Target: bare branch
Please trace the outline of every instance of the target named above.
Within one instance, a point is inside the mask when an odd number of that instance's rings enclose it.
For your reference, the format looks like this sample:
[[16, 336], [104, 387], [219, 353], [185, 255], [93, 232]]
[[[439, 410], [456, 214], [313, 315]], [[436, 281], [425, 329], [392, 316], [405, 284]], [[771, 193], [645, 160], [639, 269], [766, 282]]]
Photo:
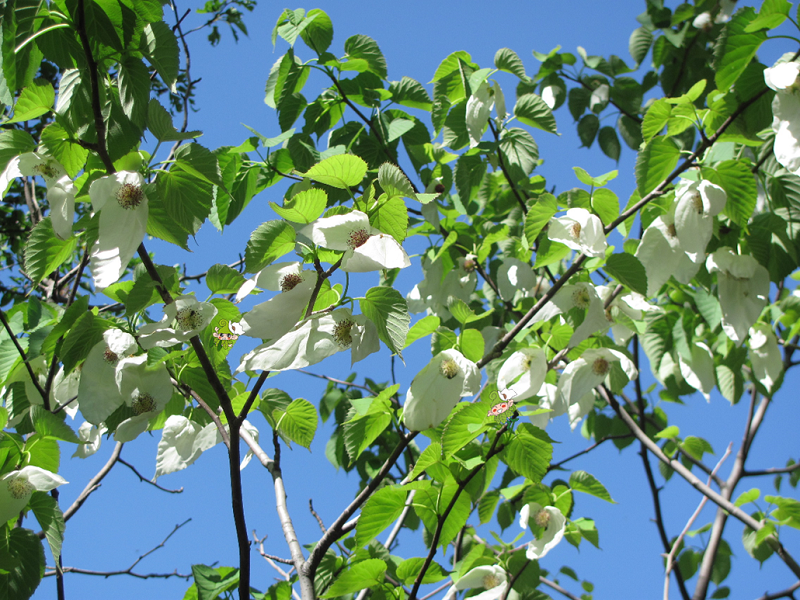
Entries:
[[172, 489], [165, 488], [159, 485], [153, 481], [141, 475], [135, 467], [123, 459], [119, 458], [118, 461], [128, 467], [133, 473], [139, 477], [140, 481], [147, 483], [153, 486], [162, 491], [173, 494], [182, 493], [183, 491], [183, 487], [176, 490]]
[[546, 585], [556, 591], [560, 593], [571, 600], [581, 600], [579, 597], [574, 595], [563, 588], [554, 582], [549, 580], [542, 576], [540, 576], [540, 582]]
[[793, 592], [800, 589], [800, 580], [785, 590], [772, 594], [766, 593], [756, 600], [777, 600], [781, 598], [794, 598]]
[[[119, 459], [123, 444], [118, 441], [108, 461], [95, 476], [91, 479], [82, 492], [69, 508], [63, 514], [66, 522], [77, 512], [92, 493], [99, 488], [101, 482]], [[44, 533], [40, 531], [40, 539], [44, 539]]]

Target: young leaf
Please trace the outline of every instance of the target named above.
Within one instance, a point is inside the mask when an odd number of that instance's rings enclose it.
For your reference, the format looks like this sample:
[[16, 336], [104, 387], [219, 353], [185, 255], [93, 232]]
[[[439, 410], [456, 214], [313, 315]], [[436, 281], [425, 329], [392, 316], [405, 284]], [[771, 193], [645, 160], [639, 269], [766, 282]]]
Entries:
[[245, 254], [245, 262], [246, 272], [255, 273], [285, 254], [294, 248], [296, 234], [294, 229], [287, 222], [275, 220], [263, 223], [252, 234], [247, 244]]
[[583, 492], [594, 496], [613, 504], [616, 503], [605, 488], [600, 481], [590, 474], [584, 471], [574, 471], [571, 475], [569, 480], [570, 486], [573, 490]]
[[362, 180], [367, 170], [367, 163], [360, 157], [349, 154], [342, 154], [330, 157], [314, 165], [306, 172], [301, 175], [323, 184], [342, 189], [346, 189], [357, 186]]
[[373, 287], [367, 291], [366, 297], [359, 300], [361, 312], [376, 325], [380, 339], [387, 345], [392, 352], [397, 354], [402, 359], [402, 349], [405, 345], [406, 337], [409, 329], [410, 317], [405, 299], [396, 289], [384, 287]]

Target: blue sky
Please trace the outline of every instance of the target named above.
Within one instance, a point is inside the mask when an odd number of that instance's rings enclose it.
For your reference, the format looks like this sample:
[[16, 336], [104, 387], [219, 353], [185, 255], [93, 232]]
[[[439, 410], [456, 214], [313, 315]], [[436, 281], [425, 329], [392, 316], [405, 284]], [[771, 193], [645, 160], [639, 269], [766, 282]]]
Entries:
[[[427, 85], [441, 60], [455, 50], [466, 50], [479, 65], [490, 68], [495, 51], [505, 46], [517, 51], [531, 75], [539, 68], [530, 51], [547, 52], [559, 44], [567, 52], [583, 46], [589, 54], [616, 54], [631, 64], [627, 40], [645, 3], [640, 0], [547, 2], [408, 1], [401, 3], [327, 0], [304, 8], [323, 8], [334, 22], [333, 52], [340, 55], [346, 37], [363, 33], [375, 39], [386, 57], [390, 81], [407, 75]], [[160, 478], [161, 486], [184, 489], [183, 494], [166, 494], [142, 482], [123, 465], [118, 465], [67, 526], [63, 564], [98, 571], [123, 570], [166, 537], [175, 525], [192, 518], [166, 545], [135, 568], [138, 573], [190, 572], [191, 563], [235, 565], [236, 555], [225, 450], [220, 445], [205, 454], [189, 470]], [[564, 541], [540, 563], [569, 590], [580, 596], [579, 584], [555, 573], [564, 564], [595, 585], [595, 598], [660, 596], [663, 584], [662, 550], [653, 521], [653, 508], [640, 460], [632, 447], [620, 454], [609, 442], [571, 467], [589, 471], [601, 480], [619, 504], [611, 505], [590, 496], [577, 496], [574, 515], [596, 519], [602, 551], [582, 543], [580, 554]], [[271, 137], [280, 133], [274, 112], [262, 102], [268, 70], [287, 48], [281, 40], [274, 52], [268, 36], [282, 8], [263, 1], [245, 20], [251, 35], [235, 45], [226, 30], [218, 48], [210, 48], [200, 32], [190, 36], [193, 78], [202, 77], [189, 127], [205, 131], [199, 142], [209, 148], [239, 144], [250, 135], [242, 122]], [[331, 523], [355, 493], [357, 477], [335, 472], [323, 455], [330, 428], [320, 425], [310, 453], [299, 446], [282, 454], [289, 507], [301, 543], [313, 543], [321, 534], [308, 508], [309, 497], [325, 523]], [[565, 106], [556, 113], [560, 136], [533, 131], [545, 164], [538, 171], [560, 191], [579, 185], [571, 168], [578, 165], [595, 175], [619, 168], [619, 177], [609, 185], [624, 203], [635, 187], [633, 168], [634, 152], [624, 145], [619, 166], [595, 149], [582, 149]], [[189, 274], [205, 271], [211, 264], [235, 262], [258, 223], [274, 218], [267, 201], [279, 202], [285, 186], [274, 186], [253, 200], [238, 221], [221, 236], [208, 222], [189, 253], [148, 241], [160, 264], [186, 263]], [[719, 459], [729, 442], [739, 443], [747, 406], [744, 401], [733, 407], [717, 395], [708, 403], [698, 394], [686, 399], [686, 406], [664, 406], [683, 434], [708, 438]], [[183, 580], [143, 581], [124, 576], [108, 578], [72, 574], [66, 578], [67, 597], [180, 598], [188, 585]], [[248, 528], [267, 538], [266, 552], [289, 557], [276, 515], [271, 476], [254, 462], [243, 472]], [[739, 540], [742, 527], [731, 522], [726, 533], [734, 553], [733, 597], [746, 598], [782, 589], [794, 582], [787, 569], [774, 556], [762, 568], [746, 554]], [[783, 460], [789, 441], [795, 439], [796, 408], [786, 393], [775, 400], [749, 460], [754, 469], [775, 466], [771, 452]], [[71, 484], [61, 487], [61, 507], [67, 507], [106, 460], [114, 444], [106, 441], [98, 454], [86, 460], [70, 459], [71, 448], [64, 447], [62, 473]], [[668, 534], [677, 536], [701, 497], [675, 476], [662, 493]], [[326, 384], [316, 378], [294, 373], [270, 379], [267, 384], [317, 404]], [[156, 446], [161, 434], [145, 435], [123, 449], [123, 457], [148, 478], [154, 473]], [[590, 444], [561, 419], [547, 429], [557, 442], [553, 460], [560, 460]], [[425, 342], [417, 342], [406, 355], [407, 366], [396, 365], [402, 395], [413, 376], [431, 358]], [[378, 381], [389, 381], [389, 356], [385, 348], [377, 357], [358, 366], [357, 371]], [[264, 590], [278, 574], [253, 552], [253, 586]], [[342, 378], [350, 371], [349, 356], [336, 356], [314, 370]], [[415, 535], [403, 535], [397, 554], [406, 557], [425, 555]], [[767, 42], [759, 56], [769, 65], [788, 48], [785, 41]], [[398, 288], [405, 293], [421, 275], [416, 265], [398, 278]], [[54, 577], [44, 581], [34, 598], [54, 598]], [[355, 285], [358, 293], [377, 283], [377, 274], [364, 274]], [[513, 97], [514, 77], [498, 74], [508, 99]], [[797, 531], [788, 531], [784, 541], [790, 552], [800, 547]], [[692, 529], [714, 518], [710, 503]], [[271, 437], [261, 416], [252, 419], [267, 439]], [[511, 541], [520, 531], [514, 524], [500, 536]], [[239, 356], [249, 348], [242, 339], [230, 355]], [[312, 55], [298, 42], [298, 54], [306, 60]], [[187, 29], [203, 20], [193, 14], [187, 20]], [[322, 83], [311, 77], [308, 96]], [[193, 287], [200, 296], [208, 293], [202, 285]], [[653, 381], [645, 368], [645, 388]], [[767, 480], [757, 482], [769, 493]], [[720, 471], [725, 476], [733, 458]]]

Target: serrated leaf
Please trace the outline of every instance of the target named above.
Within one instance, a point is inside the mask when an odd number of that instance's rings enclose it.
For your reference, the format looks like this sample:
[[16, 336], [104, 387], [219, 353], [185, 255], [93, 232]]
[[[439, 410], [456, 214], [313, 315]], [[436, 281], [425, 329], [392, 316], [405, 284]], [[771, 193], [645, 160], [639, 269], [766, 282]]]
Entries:
[[505, 462], [517, 473], [534, 483], [540, 482], [546, 473], [552, 457], [552, 443], [549, 437], [544, 431], [526, 423], [522, 423], [513, 438], [504, 451], [503, 456]]
[[416, 199], [416, 195], [410, 182], [403, 172], [396, 166], [390, 163], [383, 163], [378, 170], [378, 181], [381, 187], [389, 197], [396, 196], [407, 197], [412, 199]]
[[526, 76], [524, 65], [522, 61], [514, 51], [507, 48], [501, 48], [496, 53], [494, 57], [494, 63], [497, 69], [511, 73], [524, 80]]
[[608, 225], [619, 216], [619, 201], [615, 193], [606, 188], [595, 189], [592, 193], [591, 202], [592, 209], [598, 214], [604, 225]]
[[157, 70], [162, 80], [173, 93], [177, 93], [176, 83], [179, 70], [179, 53], [177, 40], [171, 28], [164, 21], [157, 21], [146, 25], [142, 32], [140, 49], [153, 67]]
[[608, 274], [610, 275], [620, 283], [628, 287], [632, 290], [646, 296], [647, 292], [647, 275], [644, 267], [636, 257], [627, 253], [620, 253], [609, 256], [605, 267]]
[[[405, 585], [412, 586], [421, 571], [427, 559], [420, 557], [415, 557], [402, 561], [397, 568], [397, 576]], [[447, 574], [441, 566], [435, 562], [430, 562], [421, 582], [423, 584], [435, 583], [447, 577]]]
[[584, 471], [574, 471], [571, 475], [569, 480], [570, 486], [574, 491], [578, 491], [589, 494], [611, 503], [616, 503], [612, 498], [601, 482], [592, 475]]
[[25, 269], [27, 276], [31, 279], [33, 284], [36, 285], [70, 258], [77, 244], [77, 238], [73, 237], [66, 240], [60, 240], [55, 234], [50, 217], [45, 217], [32, 230], [25, 247]]
[[538, 128], [551, 133], [557, 133], [557, 127], [556, 122], [551, 110], [541, 97], [535, 94], [524, 94], [518, 98], [513, 112], [519, 121], [529, 126]]
[[459, 344], [462, 354], [468, 359], [474, 362], [478, 362], [484, 355], [484, 339], [480, 332], [476, 329], [464, 329], [459, 337]]
[[632, 32], [629, 41], [629, 52], [637, 65], [641, 64], [648, 52], [653, 40], [653, 34], [644, 27], [639, 27]]
[[202, 132], [196, 131], [178, 132], [173, 125], [171, 116], [157, 100], [153, 97], [148, 104], [147, 117], [147, 127], [159, 141], [176, 141], [195, 138], [203, 134]]
[[14, 118], [5, 123], [15, 123], [34, 119], [52, 110], [55, 100], [55, 92], [53, 87], [49, 82], [42, 79], [36, 79], [23, 89], [14, 107]]
[[356, 461], [363, 451], [370, 446], [391, 423], [391, 414], [388, 409], [388, 405], [375, 399], [370, 407], [370, 412], [365, 415], [358, 415], [343, 425], [345, 447], [352, 464]]
[[589, 147], [592, 145], [600, 126], [599, 118], [593, 113], [582, 116], [578, 124], [577, 131], [579, 138], [583, 147]]
[[245, 262], [246, 272], [255, 273], [285, 254], [293, 250], [296, 236], [295, 230], [285, 221], [274, 220], [265, 222], [254, 231], [247, 244], [245, 254]]
[[434, 315], [428, 315], [413, 325], [408, 332], [404, 348], [406, 348], [415, 341], [421, 338], [432, 334], [439, 326], [441, 322], [440, 318]]
[[320, 217], [326, 208], [328, 199], [325, 191], [319, 188], [313, 188], [299, 192], [284, 202], [284, 206], [280, 207], [275, 202], [269, 202], [272, 209], [281, 217], [289, 221], [297, 223], [308, 224]]
[[55, 561], [58, 562], [64, 537], [65, 525], [63, 514], [55, 498], [44, 492], [37, 491], [33, 493], [29, 502], [29, 506], [37, 520], [47, 540]]
[[558, 207], [556, 199], [551, 193], [543, 193], [536, 200], [529, 202], [528, 211], [525, 217], [524, 233], [530, 247], [533, 247], [541, 231], [558, 211]]
[[404, 508], [408, 492], [399, 486], [394, 485], [383, 487], [370, 496], [363, 508], [356, 526], [355, 540], [357, 549], [365, 546], [399, 517]]
[[716, 165], [716, 178], [711, 180], [720, 186], [726, 191], [727, 199], [723, 212], [735, 223], [741, 227], [746, 226], [755, 209], [758, 192], [755, 178], [749, 167], [737, 160], [729, 160]]
[[346, 54], [350, 62], [357, 62], [365, 64], [363, 68], [359, 67], [354, 70], [360, 71], [368, 71], [375, 74], [381, 79], [386, 79], [387, 73], [387, 67], [385, 59], [376, 41], [365, 35], [355, 35], [350, 37], [345, 41], [344, 48]]
[[30, 598], [42, 579], [45, 567], [45, 557], [44, 548], [37, 535], [31, 530], [21, 527], [6, 530], [0, 537], [0, 556], [15, 556], [14, 565], [6, 571], [0, 571], [0, 587], [5, 593], [5, 597], [9, 599], [17, 599]]
[[642, 197], [654, 190], [674, 169], [680, 157], [680, 151], [676, 144], [671, 139], [659, 136], [652, 139], [638, 155], [635, 169], [638, 191]]
[[383, 582], [387, 565], [383, 560], [377, 559], [368, 559], [352, 565], [341, 574], [334, 582], [326, 593], [320, 596], [322, 598], [332, 598], [346, 594], [354, 593], [363, 589], [378, 586]]
[[598, 143], [602, 152], [611, 159], [618, 162], [621, 154], [621, 146], [616, 131], [611, 127], [603, 127], [599, 130], [598, 137]]
[[717, 41], [714, 49], [716, 74], [715, 81], [719, 90], [726, 91], [731, 87], [745, 70], [750, 62], [754, 58], [759, 47], [767, 37], [765, 31], [747, 32], [746, 27], [754, 20], [755, 12], [752, 7], [742, 7], [725, 26]]
[[394, 196], [381, 204], [378, 210], [373, 212], [369, 218], [370, 224], [381, 231], [390, 235], [401, 244], [405, 239], [408, 226], [408, 211], [402, 198], [398, 196]]
[[404, 76], [399, 82], [391, 82], [389, 89], [393, 101], [401, 105], [422, 110], [430, 111], [432, 107], [432, 103], [429, 95], [421, 83], [408, 77]]
[[409, 329], [410, 319], [405, 298], [396, 289], [385, 287], [374, 287], [368, 290], [365, 298], [359, 300], [359, 305], [362, 313], [373, 322], [378, 330], [379, 337], [389, 348], [392, 352], [397, 354], [402, 359], [402, 349], [405, 345], [406, 337]]
[[60, 355], [66, 374], [70, 372], [78, 363], [86, 358], [91, 348], [103, 339], [103, 333], [106, 327], [102, 320], [94, 316], [91, 312], [87, 312], [77, 319], [67, 335], [61, 348]]
[[[445, 457], [450, 457], [487, 429], [483, 424], [486, 416], [486, 407], [480, 404], [469, 404], [452, 416], [446, 423], [442, 436], [442, 449]], [[476, 425], [480, 427], [470, 427]]]
[[35, 405], [31, 407], [31, 418], [35, 431], [43, 437], [48, 437], [67, 442], [77, 444], [81, 441], [72, 429], [63, 419], [47, 410], [42, 406]]
[[330, 17], [323, 10], [314, 8], [308, 11], [305, 18], [306, 22], [305, 27], [300, 31], [300, 35], [304, 42], [313, 50], [319, 54], [326, 51], [332, 42], [333, 36], [333, 26]]
[[245, 281], [244, 276], [236, 270], [226, 265], [218, 264], [214, 264], [208, 271], [206, 278], [206, 284], [213, 294], [225, 294], [236, 293]]
[[367, 171], [368, 165], [362, 158], [351, 154], [340, 154], [328, 158], [312, 166], [303, 176], [323, 184], [329, 185], [336, 188], [345, 189], [359, 185]]
[[317, 411], [313, 404], [299, 397], [291, 402], [285, 411], [281, 409], [274, 409], [273, 416], [277, 422], [277, 426], [286, 437], [309, 450], [317, 428]]

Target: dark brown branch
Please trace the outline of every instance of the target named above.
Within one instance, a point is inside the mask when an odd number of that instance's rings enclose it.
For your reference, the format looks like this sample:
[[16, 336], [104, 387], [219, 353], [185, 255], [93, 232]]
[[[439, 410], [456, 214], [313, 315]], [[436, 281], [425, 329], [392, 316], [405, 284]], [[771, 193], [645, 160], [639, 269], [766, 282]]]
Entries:
[[362, 389], [373, 395], [374, 391], [367, 387], [331, 377], [314, 373], [301, 369], [297, 369], [297, 372], [329, 381], [340, 385]]
[[547, 467], [547, 472], [557, 469], [564, 464], [572, 460], [590, 452], [606, 441], [617, 439], [624, 439], [632, 437], [634, 435], [629, 433], [630, 434], [618, 434], [605, 436], [590, 446], [556, 463], [552, 463]]
[[781, 598], [794, 598], [793, 592], [800, 589], [800, 580], [788, 588], [780, 592], [774, 593], [772, 594], [766, 593], [756, 600], [777, 600]]
[[49, 412], [50, 409], [48, 396], [45, 391], [41, 386], [28, 360], [25, 352], [11, 328], [6, 318], [4, 311], [0, 310], [0, 319], [8, 335], [21, 357], [33, 384], [42, 397], [43, 398], [44, 406]]
[[777, 468], [771, 468], [760, 470], [743, 470], [742, 477], [747, 477], [769, 475], [792, 473], [800, 468], [800, 463], [796, 463], [789, 466]]
[[549, 580], [542, 576], [540, 576], [540, 582], [554, 590], [560, 593], [571, 600], [582, 600], [579, 597], [574, 595], [563, 588], [554, 582]]
[[159, 485], [155, 482], [141, 475], [135, 467], [123, 459], [119, 458], [118, 462], [124, 465], [130, 469], [141, 481], [149, 484], [153, 486], [162, 491], [173, 494], [182, 493], [183, 491], [183, 487], [176, 490], [172, 489], [165, 488]]
[[[91, 479], [82, 492], [69, 508], [63, 514], [65, 521], [68, 521], [81, 507], [91, 494], [99, 488], [101, 482], [110, 471], [119, 459], [120, 454], [123, 444], [118, 442], [115, 447], [108, 461], [98, 473]], [[43, 539], [45, 533], [41, 532], [40, 539]]]

